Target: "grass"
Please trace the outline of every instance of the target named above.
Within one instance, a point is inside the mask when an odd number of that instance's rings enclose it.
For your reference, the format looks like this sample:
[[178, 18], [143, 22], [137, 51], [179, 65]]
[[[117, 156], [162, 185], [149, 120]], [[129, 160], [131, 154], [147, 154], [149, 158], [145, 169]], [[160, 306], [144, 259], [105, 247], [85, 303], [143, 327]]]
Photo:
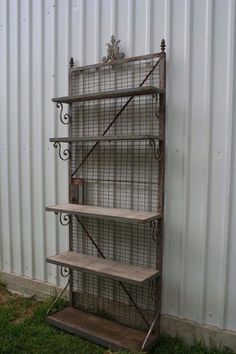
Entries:
[[[9, 293], [4, 285], [0, 284], [0, 354], [17, 354], [21, 353], [30, 354], [64, 354], [111, 354], [112, 352], [80, 338], [47, 325], [44, 320], [46, 312], [53, 298], [51, 298], [44, 302], [39, 302], [32, 298], [25, 298]], [[208, 349], [201, 344], [197, 344], [193, 346], [187, 346], [180, 338], [171, 338], [163, 336], [158, 346], [152, 352], [152, 354], [209, 354], [226, 354], [234, 352], [225, 349], [221, 350], [214, 348]], [[62, 300], [58, 303], [57, 308], [63, 307], [66, 302]], [[123, 354], [126, 352], [119, 352], [119, 354]]]

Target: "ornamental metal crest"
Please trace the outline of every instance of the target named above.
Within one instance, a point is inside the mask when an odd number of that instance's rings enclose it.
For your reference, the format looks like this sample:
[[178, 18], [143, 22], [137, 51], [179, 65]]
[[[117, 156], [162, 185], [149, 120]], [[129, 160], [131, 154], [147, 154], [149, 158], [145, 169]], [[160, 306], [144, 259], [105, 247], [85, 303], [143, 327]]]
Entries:
[[123, 59], [125, 56], [126, 55], [122, 52], [120, 52], [119, 44], [121, 40], [116, 40], [113, 34], [111, 37], [110, 43], [106, 43], [107, 47], [107, 56], [102, 58], [102, 62], [107, 62], [119, 60]]

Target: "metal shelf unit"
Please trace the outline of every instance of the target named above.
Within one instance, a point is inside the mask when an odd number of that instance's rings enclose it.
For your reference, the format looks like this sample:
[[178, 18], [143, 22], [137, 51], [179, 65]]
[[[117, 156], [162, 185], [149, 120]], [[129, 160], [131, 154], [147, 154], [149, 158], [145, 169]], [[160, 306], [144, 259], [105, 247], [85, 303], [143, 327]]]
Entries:
[[[165, 44], [162, 40], [160, 53], [107, 62], [83, 67], [73, 67], [73, 60], [69, 73], [69, 96], [52, 99], [60, 110], [59, 114], [61, 122], [69, 126], [69, 137], [49, 138], [59, 150], [60, 159], [69, 161], [69, 203], [45, 207], [47, 211], [56, 212], [63, 227], [69, 225], [69, 250], [47, 258], [47, 262], [61, 266], [61, 274], [68, 277], [67, 285], [70, 290], [70, 306], [53, 314], [48, 313], [47, 322], [57, 327], [62, 328], [115, 350], [122, 348], [134, 351], [149, 350], [159, 339], [160, 325], [164, 207], [165, 115], [165, 75], [166, 65]], [[69, 113], [63, 113], [63, 103], [69, 104]], [[68, 143], [68, 147], [63, 150], [61, 143]]]

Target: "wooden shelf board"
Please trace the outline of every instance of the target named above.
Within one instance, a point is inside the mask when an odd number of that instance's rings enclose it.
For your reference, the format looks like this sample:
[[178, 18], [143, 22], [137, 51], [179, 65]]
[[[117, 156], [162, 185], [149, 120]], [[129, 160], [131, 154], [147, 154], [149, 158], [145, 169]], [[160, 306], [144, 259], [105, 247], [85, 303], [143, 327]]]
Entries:
[[154, 212], [150, 212], [133, 210], [125, 209], [107, 208], [76, 204], [66, 203], [68, 204], [63, 204], [51, 206], [46, 207], [46, 211], [60, 212], [64, 213], [82, 215], [80, 216], [85, 216], [97, 218], [117, 220], [118, 221], [130, 222], [141, 223], [149, 222], [153, 220], [161, 218], [162, 216], [161, 214]]
[[71, 96], [66, 96], [54, 98], [52, 98], [53, 103], [54, 102], [63, 103], [72, 104], [70, 103], [80, 102], [91, 101], [95, 100], [106, 99], [124, 97], [128, 97], [144, 95], [153, 94], [164, 94], [164, 90], [153, 86], [146, 86], [144, 87], [140, 87], [125, 89], [108, 91], [89, 93]]
[[68, 251], [57, 255], [48, 257], [46, 262], [49, 263], [64, 266], [81, 271], [91, 273], [108, 278], [120, 281], [124, 281], [128, 283], [140, 284], [140, 285], [160, 275], [160, 273], [158, 270], [146, 268], [113, 261], [93, 256], [82, 254], [72, 251]]
[[64, 137], [50, 138], [49, 141], [52, 142], [63, 142], [68, 143], [72, 142], [89, 141], [111, 141], [128, 140], [132, 141], [139, 140], [163, 140], [163, 138], [157, 135], [152, 135], [144, 134], [142, 135], [130, 135], [110, 136], [93, 136], [73, 137]]
[[[59, 328], [80, 336], [86, 339], [94, 342], [98, 344], [109, 348], [115, 351], [122, 349], [127, 349], [131, 351], [141, 351], [142, 344], [146, 336], [146, 332], [128, 327], [106, 319], [84, 312], [72, 307], [67, 307], [51, 315], [47, 316], [46, 321], [50, 324]], [[149, 349], [159, 340], [151, 334], [148, 349]]]

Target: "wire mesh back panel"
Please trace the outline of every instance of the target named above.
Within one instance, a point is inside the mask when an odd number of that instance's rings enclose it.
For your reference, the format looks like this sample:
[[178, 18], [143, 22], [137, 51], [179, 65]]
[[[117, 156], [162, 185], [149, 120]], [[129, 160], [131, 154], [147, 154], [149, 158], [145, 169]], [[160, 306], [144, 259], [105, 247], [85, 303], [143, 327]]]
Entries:
[[[73, 103], [71, 109], [72, 119], [70, 131], [72, 137], [85, 137], [106, 135], [111, 137], [111, 141], [85, 141], [72, 144], [71, 151], [70, 173], [72, 177], [81, 179], [83, 183], [77, 202], [89, 205], [114, 208], [123, 208], [146, 211], [162, 211], [162, 202], [161, 198], [162, 180], [160, 173], [160, 164], [157, 160], [159, 149], [159, 140], [112, 140], [112, 136], [119, 136], [162, 135], [161, 121], [158, 117], [159, 107], [159, 96], [145, 95], [133, 97], [107, 99], [78, 103]], [[82, 253], [97, 256], [103, 255], [106, 259], [139, 266], [156, 269], [158, 262], [157, 242], [152, 225], [148, 224], [138, 224], [81, 217], [81, 222], [98, 246], [101, 252], [93, 245], [86, 232], [77, 219], [73, 217], [70, 235], [72, 250]], [[142, 86], [162, 87], [162, 79], [160, 75], [160, 54], [134, 58], [114, 64], [101, 64], [94, 66], [73, 68], [70, 73], [70, 95], [131, 88]], [[72, 292], [72, 305], [78, 308], [135, 328], [147, 329], [147, 324], [137, 310], [119, 282], [94, 275], [73, 271]], [[157, 281], [151, 281], [144, 286], [137, 286], [124, 283], [126, 288], [150, 324], [157, 310]], [[125, 109], [119, 114], [126, 103]]]

